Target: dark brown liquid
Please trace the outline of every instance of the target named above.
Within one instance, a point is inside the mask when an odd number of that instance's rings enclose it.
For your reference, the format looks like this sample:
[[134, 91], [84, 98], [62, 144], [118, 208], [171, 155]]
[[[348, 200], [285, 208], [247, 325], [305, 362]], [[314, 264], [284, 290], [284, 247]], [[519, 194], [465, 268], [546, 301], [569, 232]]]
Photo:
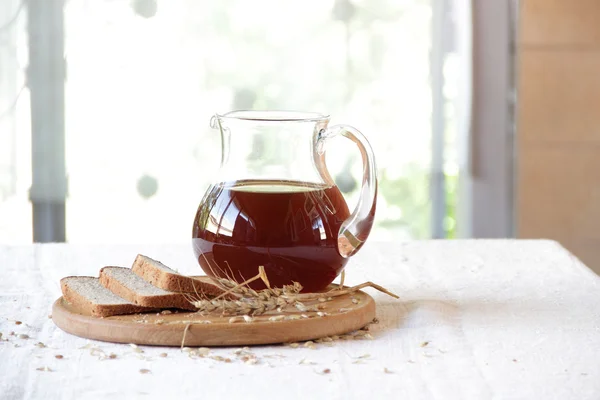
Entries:
[[[348, 259], [341, 257], [337, 249], [337, 236], [341, 225], [349, 216], [349, 210], [341, 193], [336, 186], [329, 187], [306, 183], [273, 181], [239, 181], [232, 183], [225, 183], [212, 186], [199, 206], [193, 226], [193, 243], [195, 253], [203, 270], [209, 275], [228, 276], [239, 282], [246, 280], [256, 275], [260, 265], [264, 266], [272, 287], [280, 287], [295, 281], [301, 283], [307, 292], [314, 292], [326, 288], [344, 267]], [[265, 288], [260, 280], [250, 286], [256, 289]]]

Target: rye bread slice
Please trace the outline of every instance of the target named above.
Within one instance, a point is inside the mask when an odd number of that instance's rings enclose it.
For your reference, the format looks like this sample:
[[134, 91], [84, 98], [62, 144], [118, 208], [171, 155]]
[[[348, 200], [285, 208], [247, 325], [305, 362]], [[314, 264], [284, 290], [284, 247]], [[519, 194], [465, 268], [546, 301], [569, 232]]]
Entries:
[[112, 292], [130, 302], [140, 306], [158, 308], [178, 308], [188, 310], [197, 310], [188, 299], [189, 295], [182, 293], [167, 291], [153, 285], [134, 273], [131, 269], [120, 267], [105, 267], [100, 270], [100, 283]]
[[195, 277], [191, 277], [180, 274], [162, 263], [149, 257], [139, 254], [134, 261], [132, 268], [133, 272], [148, 282], [155, 286], [168, 291], [175, 292], [193, 293], [210, 297], [214, 297], [223, 293], [223, 290], [213, 283], [211, 279], [205, 276]]
[[154, 309], [135, 305], [116, 295], [101, 285], [98, 278], [83, 276], [69, 276], [60, 280], [63, 297], [67, 302], [71, 304], [81, 313], [98, 317], [107, 317], [115, 315], [131, 314], [150, 311]]

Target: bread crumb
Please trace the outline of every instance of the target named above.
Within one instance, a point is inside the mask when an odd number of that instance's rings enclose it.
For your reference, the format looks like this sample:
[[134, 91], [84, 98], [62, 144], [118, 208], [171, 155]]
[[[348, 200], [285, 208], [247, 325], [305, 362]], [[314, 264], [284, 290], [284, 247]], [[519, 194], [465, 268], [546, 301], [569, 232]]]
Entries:
[[15, 321], [15, 325], [21, 325], [22, 323], [22, 321], [17, 321], [19, 320]]
[[142, 374], [147, 374], [152, 372], [148, 369], [141, 369], [138, 371]]
[[18, 338], [23, 339], [28, 339], [30, 338], [29, 335], [25, 334], [20, 334], [19, 333]]
[[289, 347], [293, 348], [297, 348], [299, 347], [299, 343], [291, 343], [290, 342]]
[[63, 359], [64, 358], [63, 355], [58, 354], [54, 356], [56, 357], [54, 358], [59, 359]]
[[118, 356], [114, 353], [109, 353], [111, 354], [107, 357], [110, 359], [116, 359], [117, 357]]
[[168, 310], [164, 310], [159, 314], [165, 315], [172, 314], [172, 311]]
[[168, 356], [167, 353], [160, 353], [159, 356], [160, 357], [164, 358]]
[[40, 367], [36, 368], [37, 371], [54, 372], [52, 369], [46, 366], [44, 367]]
[[325, 369], [321, 372], [324, 374], [328, 374], [332, 371], [328, 368]]
[[40, 348], [44, 348], [47, 346], [44, 343], [40, 342], [39, 342], [35, 344], [36, 347]]
[[429, 343], [429, 341], [424, 341], [426, 342], [422, 342], [420, 346], [421, 347], [426, 347]]
[[394, 372], [390, 370], [386, 367], [384, 369], [384, 373], [389, 374], [393, 374]]

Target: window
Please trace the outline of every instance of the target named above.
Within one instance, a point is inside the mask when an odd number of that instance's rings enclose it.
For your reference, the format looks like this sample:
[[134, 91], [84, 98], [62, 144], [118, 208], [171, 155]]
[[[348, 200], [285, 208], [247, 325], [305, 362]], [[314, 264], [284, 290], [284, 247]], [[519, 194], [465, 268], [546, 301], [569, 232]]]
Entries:
[[[330, 113], [334, 122], [350, 124], [361, 130], [370, 140], [377, 158], [380, 185], [376, 227], [371, 235], [379, 239], [429, 238], [436, 223], [452, 238], [456, 228], [457, 136], [461, 109], [464, 60], [460, 52], [462, 37], [454, 33], [466, 1], [447, 1], [441, 11], [433, 0], [309, 0], [301, 2], [226, 0], [216, 2], [189, 0], [67, 0], [63, 9], [66, 68], [65, 95], [65, 160], [69, 186], [66, 207], [66, 229], [68, 242], [176, 242], [189, 240], [196, 207], [219, 163], [220, 139], [208, 125], [212, 114], [237, 109], [292, 109]], [[0, 212], [0, 243], [31, 242], [32, 215], [28, 195], [31, 184], [31, 135], [29, 91], [24, 79], [27, 61], [27, 9], [43, 1], [2, 1], [0, 40]], [[352, 204], [360, 184], [360, 158], [354, 147], [340, 140], [339, 149], [327, 154], [334, 178]], [[444, 213], [432, 215], [431, 185], [441, 185]], [[440, 161], [442, 181], [431, 180], [432, 162]], [[49, 12], [41, 23], [52, 29], [57, 17]], [[442, 144], [442, 159], [432, 157], [432, 143]], [[432, 121], [441, 118], [441, 127], [432, 138]], [[437, 93], [443, 106], [431, 110]], [[442, 79], [431, 79], [438, 70]], [[444, 45], [435, 47], [440, 36]]]

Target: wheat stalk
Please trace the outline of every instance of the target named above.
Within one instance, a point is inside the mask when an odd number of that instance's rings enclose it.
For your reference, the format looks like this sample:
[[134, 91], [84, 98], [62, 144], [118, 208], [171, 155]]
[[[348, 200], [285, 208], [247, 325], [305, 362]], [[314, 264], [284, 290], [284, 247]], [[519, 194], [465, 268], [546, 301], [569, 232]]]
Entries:
[[[215, 278], [216, 283], [225, 291], [215, 298], [211, 299], [202, 298], [189, 300], [201, 312], [212, 313], [220, 310], [223, 314], [236, 315], [260, 315], [270, 311], [280, 312], [292, 306], [302, 312], [311, 311], [318, 312], [318, 308], [306, 305], [302, 302], [311, 301], [325, 301], [329, 298], [341, 296], [355, 292], [366, 287], [372, 287], [395, 298], [399, 297], [378, 284], [368, 282], [348, 288], [342, 286], [324, 293], [300, 293], [303, 287], [295, 281], [292, 285], [287, 285], [280, 288], [271, 288], [267, 275], [263, 266], [259, 266], [257, 275], [241, 283], [225, 278]], [[261, 279], [268, 288], [257, 291], [248, 287], [248, 283]], [[239, 298], [234, 300], [223, 298], [233, 295]]]

